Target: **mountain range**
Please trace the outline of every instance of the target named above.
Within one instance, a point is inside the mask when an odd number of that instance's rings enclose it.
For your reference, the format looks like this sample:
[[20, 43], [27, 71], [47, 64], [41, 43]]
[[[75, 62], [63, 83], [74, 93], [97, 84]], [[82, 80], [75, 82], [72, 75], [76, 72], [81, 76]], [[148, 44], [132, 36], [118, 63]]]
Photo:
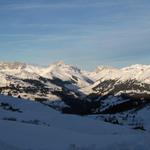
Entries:
[[[99, 120], [99, 118], [107, 122], [130, 125], [131, 124], [138, 124], [140, 129], [144, 129], [143, 125], [143, 121], [146, 116], [139, 117], [139, 115], [143, 110], [149, 111], [150, 93], [150, 65], [142, 65], [138, 64], [127, 67], [121, 69], [107, 66], [99, 66], [95, 70], [90, 72], [81, 70], [76, 67], [70, 65], [66, 65], [63, 61], [61, 61], [48, 65], [50, 66], [45, 67], [25, 64], [26, 63], [13, 62], [15, 63], [0, 62], [0, 90], [1, 94], [36, 101], [60, 111], [64, 113], [84, 115], [96, 115]], [[134, 116], [134, 123], [129, 121]]]

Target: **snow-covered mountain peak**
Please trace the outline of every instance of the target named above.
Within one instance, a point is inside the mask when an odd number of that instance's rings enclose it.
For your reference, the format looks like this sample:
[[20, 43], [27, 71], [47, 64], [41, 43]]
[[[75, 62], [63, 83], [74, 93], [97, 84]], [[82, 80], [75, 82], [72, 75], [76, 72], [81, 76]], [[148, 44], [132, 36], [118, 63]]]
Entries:
[[51, 64], [46, 68], [44, 69], [46, 70], [53, 71], [51, 70], [55, 71], [53, 70], [60, 70], [62, 69], [65, 70], [63, 69], [68, 70], [72, 71], [70, 70], [80, 72], [80, 69], [76, 67], [66, 64], [65, 63], [64, 61], [58, 61], [56, 62]]
[[50, 79], [55, 79], [57, 78], [63, 81], [70, 81], [76, 84], [80, 87], [84, 87], [92, 84], [93, 81], [99, 81], [99, 82], [107, 80], [116, 80], [120, 82], [122, 82], [130, 80], [136, 80], [140, 82], [146, 83], [150, 83], [150, 65], [144, 65], [138, 64], [127, 67], [120, 69], [109, 66], [98, 66], [96, 70], [92, 72], [88, 72], [84, 71], [81, 70], [76, 67], [66, 64], [62, 61], [58, 61], [58, 62], [53, 63], [47, 67], [41, 67], [18, 62], [11, 63], [3, 62], [0, 63], [0, 71], [1, 81], [4, 77], [3, 81], [6, 77], [7, 76], [11, 76], [16, 77], [22, 79], [34, 79], [38, 80], [40, 76], [41, 77], [42, 77]]
[[150, 65], [146, 65], [138, 64], [134, 64], [136, 65], [127, 66], [129, 67], [122, 68], [122, 70], [143, 70], [150, 69]]
[[79, 71], [80, 69], [77, 68], [70, 65], [66, 64], [62, 61], [59, 61], [51, 64], [47, 67], [42, 69], [41, 71], [43, 71], [40, 73], [44, 75], [49, 74], [61, 74], [65, 76], [66, 72], [68, 74], [70, 74], [68, 73], [73, 74], [71, 73], [77, 70]]
[[110, 66], [105, 66], [101, 65], [103, 66], [98, 66], [94, 72], [99, 73], [103, 72], [104, 71], [121, 71], [119, 72], [126, 71], [135, 71], [137, 73], [136, 71], [143, 71], [150, 70], [150, 65], [136, 64], [134, 65], [133, 65], [122, 68], [121, 69]]
[[39, 74], [44, 77], [52, 79], [57, 78], [58, 78], [64, 81], [69, 81], [77, 83], [78, 86], [81, 87], [89, 85], [90, 80], [86, 72], [82, 71], [76, 67], [66, 64], [62, 61], [61, 61], [54, 63], [50, 65], [46, 68], [43, 68]]
[[49, 79], [59, 79], [63, 81], [68, 81], [82, 87], [89, 84], [90, 79], [88, 78], [87, 74], [76, 67], [66, 64], [62, 61], [60, 61], [53, 63], [46, 67], [42, 67], [33, 65], [29, 65], [24, 63], [14, 62], [15, 63], [10, 63], [4, 62], [0, 63], [0, 77], [1, 75], [4, 79], [8, 76], [21, 79], [32, 79], [37, 80], [41, 77]]
[[48, 67], [44, 68], [43, 67], [43, 72], [47, 73], [46, 72], [48, 73], [58, 71], [62, 71], [62, 69], [70, 69], [71, 67], [71, 66], [66, 64], [62, 61], [57, 61], [57, 62], [50, 64]]
[[9, 70], [10, 69], [11, 70], [22, 69], [26, 67], [26, 64], [25, 63], [15, 62], [12, 63], [8, 62], [0, 62], [0, 69], [3, 70]]
[[59, 61], [58, 61], [54, 63], [49, 65], [49, 66], [53, 65], [58, 66], [63, 66], [67, 64], [63, 63], [65, 62], [61, 60]]
[[98, 67], [97, 67], [95, 71], [89, 73], [89, 77], [96, 81], [102, 78], [109, 78], [111, 75], [112, 78], [116, 78], [116, 75], [118, 75], [119, 69], [115, 68], [116, 67], [106, 66], [100, 66]]

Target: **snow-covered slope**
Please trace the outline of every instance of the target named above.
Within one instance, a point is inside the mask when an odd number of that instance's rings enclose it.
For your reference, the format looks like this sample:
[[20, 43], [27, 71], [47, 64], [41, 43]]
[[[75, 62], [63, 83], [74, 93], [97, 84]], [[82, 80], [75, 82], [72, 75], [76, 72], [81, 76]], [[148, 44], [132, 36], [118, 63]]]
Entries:
[[89, 79], [84, 72], [85, 71], [82, 71], [76, 67], [70, 66], [71, 65], [67, 65], [62, 61], [60, 61], [53, 64], [51, 64], [46, 68], [42, 69], [40, 73], [38, 74], [40, 75], [47, 78], [51, 78], [55, 77], [60, 79], [64, 81], [68, 81], [71, 80], [75, 82], [80, 88], [86, 86], [90, 85], [92, 82], [93, 84], [92, 80]]
[[[62, 87], [62, 85], [67, 88], [71, 90], [80, 90], [85, 93], [88, 94], [92, 93], [94, 88], [97, 91], [96, 87], [100, 84], [105, 82], [109, 83], [115, 81], [115, 84], [119, 84], [129, 82], [132, 84], [134, 82], [138, 82], [137, 84], [142, 87], [144, 83], [145, 84], [149, 85], [150, 83], [150, 66], [148, 65], [132, 65], [132, 66], [120, 69], [115, 68], [106, 66], [100, 66], [93, 72], [86, 72], [72, 66], [64, 64], [65, 63], [61, 61], [49, 65], [48, 67], [42, 67], [24, 64], [25, 63], [0, 63], [0, 76], [1, 82], [0, 87], [3, 87], [11, 85], [16, 85], [29, 86], [29, 84], [33, 87], [33, 84], [29, 83], [29, 80], [35, 80], [45, 84], [47, 87], [53, 89]], [[105, 89], [107, 94], [108, 93], [110, 89]], [[111, 88], [113, 89], [113, 85]]]
[[[90, 84], [89, 81], [88, 77], [79, 69], [75, 67], [68, 65], [64, 64], [64, 62], [60, 61], [52, 64], [51, 64], [47, 67], [41, 67], [37, 66], [29, 65], [22, 63], [17, 62], [15, 63], [3, 63], [5, 62], [0, 63], [0, 74], [5, 75], [7, 75], [20, 78], [23, 79], [38, 79], [39, 76], [44, 77], [49, 79], [58, 78], [64, 81], [71, 81], [71, 80], [75, 82], [79, 87], [83, 87], [88, 85]], [[2, 81], [3, 83], [3, 80]]]
[[13, 63], [9, 63], [3, 62], [0, 63], [0, 89], [2, 94], [15, 96], [16, 97], [20, 97], [33, 100], [38, 99], [59, 100], [57, 99], [61, 99], [52, 93], [52, 91], [56, 90], [60, 90], [63, 88], [69, 89], [73, 91], [75, 91], [83, 87], [91, 85], [93, 82], [86, 74], [79, 69], [75, 67], [69, 65], [63, 64], [65, 63], [61, 61], [52, 64], [47, 67], [43, 67], [35, 66], [17, 62]]
[[62, 110], [62, 108], [67, 107], [64, 112], [73, 113], [85, 114], [96, 113], [106, 113], [111, 112], [115, 113], [118, 111], [114, 111], [114, 98], [115, 100], [115, 109], [120, 111], [120, 106], [122, 111], [129, 109], [134, 109], [143, 105], [149, 103], [150, 95], [150, 66], [146, 65], [133, 65], [125, 68], [119, 69], [111, 67], [100, 66], [93, 72], [86, 72], [72, 66], [64, 64], [65, 63], [61, 61], [52, 64], [47, 67], [42, 67], [24, 64], [25, 63], [0, 63], [0, 81], [1, 79], [0, 88], [1, 94], [10, 95], [16, 97], [21, 97], [27, 99], [39, 101], [51, 106], [59, 110]]
[[[97, 91], [101, 91], [102, 94], [104, 95], [111, 92], [113, 90], [115, 90], [115, 86], [119, 86], [119, 84], [121, 88], [122, 84], [126, 85], [126, 87], [124, 87], [124, 90], [128, 92], [137, 92], [137, 93], [141, 92], [145, 92], [150, 94], [149, 88], [150, 82], [150, 65], [140, 65], [136, 64], [138, 65], [134, 65], [120, 69], [106, 66], [100, 66], [93, 72], [89, 73], [89, 77], [96, 81], [95, 82], [93, 85], [82, 89], [85, 93], [93, 93], [91, 92]], [[118, 94], [122, 91], [121, 90], [117, 92], [115, 93]], [[137, 88], [134, 88], [136, 84]], [[130, 86], [130, 88], [127, 88], [127, 86]], [[102, 92], [103, 88], [105, 88], [104, 92], [103, 90]], [[146, 88], [143, 87], [147, 86], [146, 87]], [[94, 91], [93, 90], [94, 88]]]
[[136, 64], [138, 65], [134, 65], [127, 67], [119, 69], [117, 68], [106, 66], [99, 66], [95, 71], [90, 73], [89, 76], [94, 79], [97, 80], [116, 79], [119, 79], [120, 81], [133, 80], [133, 79], [146, 83], [150, 83], [150, 65], [144, 65]]
[[0, 96], [0, 150], [51, 150], [77, 150], [111, 150], [109, 149], [118, 150], [130, 149], [135, 150], [149, 150], [150, 145], [149, 142], [149, 133], [145, 131], [132, 130], [127, 127], [117, 125], [113, 125], [102, 121], [93, 119], [89, 117], [81, 117], [73, 115], [68, 115], [62, 114], [42, 104], [36, 102], [19, 99], [4, 96]]
[[[34, 150], [47, 150], [51, 149], [56, 150], [100, 150], [98, 149], [107, 150], [111, 149], [116, 150], [132, 149], [135, 150], [149, 150], [149, 142], [150, 120], [149, 114], [150, 110], [150, 66], [146, 65], [135, 65], [120, 69], [109, 67], [100, 66], [93, 72], [86, 72], [72, 66], [67, 65], [62, 62], [57, 62], [46, 67], [42, 67], [24, 64], [22, 63], [0, 63], [0, 90], [2, 94], [33, 100], [40, 101], [41, 103], [4, 96], [0, 96], [0, 129], [1, 133], [0, 140], [0, 150], [25, 150], [29, 149]], [[65, 113], [85, 115], [90, 114], [90, 116], [78, 117], [80, 116], [62, 114], [51, 108], [55, 108]]]

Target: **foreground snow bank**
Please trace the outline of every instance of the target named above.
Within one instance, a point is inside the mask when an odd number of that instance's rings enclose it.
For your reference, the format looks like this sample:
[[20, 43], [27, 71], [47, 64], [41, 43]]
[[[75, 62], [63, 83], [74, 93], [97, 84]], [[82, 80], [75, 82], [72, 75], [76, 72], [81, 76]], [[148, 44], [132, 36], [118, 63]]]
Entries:
[[150, 145], [149, 141], [150, 137], [149, 133], [145, 131], [146, 132], [132, 130], [122, 126], [114, 125], [97, 120], [92, 119], [87, 117], [81, 117], [73, 115], [65, 115], [58, 112], [48, 107], [36, 102], [15, 99], [10, 97], [0, 96], [0, 150], [111, 150], [149, 150]]
[[[45, 127], [20, 123], [5, 121], [0, 121], [1, 136], [0, 136], [3, 141], [7, 144], [3, 145], [3, 150], [12, 150], [12, 147], [16, 147], [21, 150], [23, 149], [28, 150], [50, 150], [48, 149], [57, 150], [75, 150], [79, 149], [84, 150], [111, 150], [109, 149], [116, 150], [149, 150], [150, 143], [149, 142], [150, 137], [148, 134], [140, 133], [129, 133], [125, 135], [120, 132], [120, 134], [114, 134], [113, 131], [109, 134], [98, 134], [80, 133], [68, 130], [65, 130], [53, 127]], [[8, 148], [6, 147], [7, 145], [8, 144]], [[99, 130], [103, 130], [102, 128]]]

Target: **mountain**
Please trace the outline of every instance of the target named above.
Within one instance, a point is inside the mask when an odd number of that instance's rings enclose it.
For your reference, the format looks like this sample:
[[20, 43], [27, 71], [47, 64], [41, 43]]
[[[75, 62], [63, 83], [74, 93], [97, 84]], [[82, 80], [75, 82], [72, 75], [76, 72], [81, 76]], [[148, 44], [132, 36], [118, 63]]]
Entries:
[[122, 118], [131, 114], [137, 115], [135, 114], [150, 106], [149, 105], [150, 99], [150, 65], [134, 65], [120, 69], [112, 67], [106, 66], [99, 66], [94, 72], [89, 72], [83, 71], [75, 67], [68, 65], [61, 61], [48, 65], [50, 66], [45, 67], [25, 64], [17, 62], [13, 63], [1, 62], [0, 65], [0, 90], [1, 94], [37, 101], [61, 111], [64, 113], [84, 115], [89, 115], [93, 114], [98, 115], [102, 115], [102, 120], [113, 120], [105, 117], [108, 113], [119, 119], [118, 116], [122, 116]]
[[86, 74], [79, 69], [75, 67], [67, 65], [61, 61], [52, 64], [47, 67], [43, 67], [35, 66], [17, 62], [13, 63], [3, 63], [5, 62], [0, 63], [0, 81], [1, 79], [0, 89], [1, 93], [7, 95], [11, 95], [17, 97], [22, 97], [22, 98], [34, 100], [39, 98], [40, 99], [45, 99], [52, 100], [59, 99], [58, 97], [52, 94], [52, 91], [57, 90], [61, 90], [63, 86], [64, 87], [73, 90], [77, 90], [80, 88], [91, 85], [93, 82], [91, 79], [86, 76]]
[[144, 129], [145, 123], [144, 123], [150, 110], [149, 108], [150, 106], [150, 66], [148, 65], [141, 65], [137, 64], [139, 65], [134, 65], [120, 69], [106, 66], [102, 66], [98, 67], [95, 71], [90, 73], [89, 77], [96, 81], [95, 82], [94, 84], [88, 87], [82, 89], [82, 91], [88, 95], [88, 97], [89, 97], [99, 102], [99, 107], [95, 110], [94, 114], [100, 114], [95, 117], [99, 118], [107, 122], [116, 123], [116, 124], [133, 126], [135, 125], [139, 126], [136, 128]]
[[148, 65], [132, 65], [132, 66], [120, 69], [109, 67], [99, 67], [93, 72], [88, 76], [92, 77], [94, 81], [95, 79], [95, 83], [87, 88], [83, 89], [83, 91], [91, 93], [94, 93], [104, 98], [106, 98], [111, 95], [112, 96], [118, 97], [121, 96], [125, 98], [130, 98], [136, 100], [149, 100], [150, 96], [150, 66]]
[[[10, 96], [4, 96], [0, 95], [0, 126], [1, 134], [4, 138], [0, 140], [0, 147], [5, 150], [18, 149], [37, 149], [37, 147], [41, 149], [49, 149], [49, 147], [53, 145], [53, 149], [79, 149], [87, 149], [91, 150], [106, 149], [120, 149], [124, 148], [124, 138], [126, 141], [127, 149], [149, 149], [149, 143], [141, 140], [148, 137], [150, 129], [149, 115], [150, 109], [150, 65], [134, 65], [120, 69], [107, 66], [99, 66], [95, 71], [91, 72], [83, 71], [75, 67], [68, 65], [61, 61], [51, 64], [46, 67], [25, 64], [17, 62], [14, 63], [0, 62], [0, 90], [1, 94]], [[133, 143], [140, 140], [142, 143], [142, 148]], [[24, 139], [26, 140], [28, 144], [23, 145]], [[58, 143], [53, 143], [53, 137]], [[36, 139], [34, 144], [31, 139]], [[93, 144], [98, 145], [98, 148], [93, 146]], [[85, 139], [85, 143], [83, 145], [83, 139]], [[40, 137], [36, 135], [40, 133]], [[104, 142], [107, 138], [108, 142]], [[3, 130], [7, 127], [8, 130]], [[89, 145], [87, 147], [87, 140]], [[12, 138], [16, 135], [14, 139]], [[108, 144], [103, 144], [103, 142]]]
[[90, 76], [96, 80], [105, 79], [103, 80], [108, 79], [119, 79], [123, 81], [133, 79], [135, 79], [143, 82], [150, 83], [150, 75], [149, 77], [150, 69], [150, 65], [145, 65], [135, 64], [137, 65], [133, 65], [128, 67], [122, 68], [120, 69], [108, 66], [101, 66], [97, 67], [97, 69], [89, 74], [89, 76]]

